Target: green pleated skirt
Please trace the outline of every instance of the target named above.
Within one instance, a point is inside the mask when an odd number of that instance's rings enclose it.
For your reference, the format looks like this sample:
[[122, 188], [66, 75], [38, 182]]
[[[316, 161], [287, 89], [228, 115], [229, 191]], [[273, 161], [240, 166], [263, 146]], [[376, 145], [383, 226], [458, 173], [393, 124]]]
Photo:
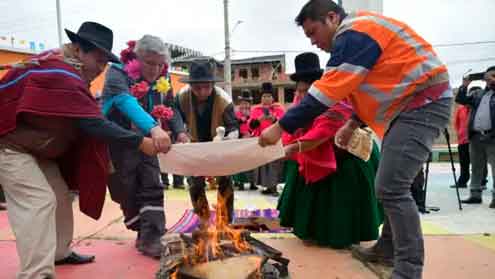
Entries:
[[312, 241], [321, 246], [328, 246], [338, 249], [345, 248], [353, 244], [357, 244], [361, 241], [368, 241], [378, 239], [378, 230], [383, 220], [383, 210], [376, 199], [374, 187], [374, 181], [379, 159], [379, 151], [375, 144], [370, 160], [366, 162], [348, 153], [339, 154], [337, 161], [338, 171], [315, 183], [306, 184], [303, 177], [299, 175], [297, 162], [293, 161], [287, 162], [286, 183], [277, 207], [280, 212], [280, 220], [282, 226], [293, 228], [293, 233], [301, 239]]

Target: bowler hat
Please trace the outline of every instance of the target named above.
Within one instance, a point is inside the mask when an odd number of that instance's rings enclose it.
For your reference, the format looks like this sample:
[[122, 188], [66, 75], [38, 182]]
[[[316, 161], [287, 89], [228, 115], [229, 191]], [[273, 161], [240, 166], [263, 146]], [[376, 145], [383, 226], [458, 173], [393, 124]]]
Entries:
[[113, 34], [112, 30], [98, 23], [94, 22], [84, 22], [80, 27], [77, 33], [75, 33], [67, 29], [65, 31], [71, 42], [76, 43], [80, 42], [92, 45], [101, 50], [107, 55], [108, 59], [112, 62], [119, 63], [118, 57], [112, 53], [113, 39]]
[[315, 53], [308, 52], [297, 55], [295, 59], [295, 64], [296, 72], [290, 75], [290, 79], [294, 81], [313, 81], [319, 79], [323, 73], [323, 69], [320, 68], [320, 63], [318, 55], [315, 54]]

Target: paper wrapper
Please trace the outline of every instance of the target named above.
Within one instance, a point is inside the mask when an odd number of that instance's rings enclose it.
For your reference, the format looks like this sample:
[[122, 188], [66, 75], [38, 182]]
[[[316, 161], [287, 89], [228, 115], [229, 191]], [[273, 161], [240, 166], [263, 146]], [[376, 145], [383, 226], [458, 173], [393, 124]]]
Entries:
[[232, 175], [241, 172], [251, 170], [268, 163], [279, 159], [285, 156], [284, 150], [280, 141], [275, 145], [265, 147], [261, 147], [258, 143], [258, 138], [243, 139], [199, 143], [174, 144], [168, 153], [158, 155], [160, 166], [162, 172], [186, 176], [223, 176]]
[[347, 150], [348, 152], [365, 161], [368, 161], [371, 155], [373, 144], [372, 131], [367, 128], [364, 129], [358, 128], [354, 130], [354, 132], [347, 146], [341, 146], [335, 139], [335, 144], [340, 148]]

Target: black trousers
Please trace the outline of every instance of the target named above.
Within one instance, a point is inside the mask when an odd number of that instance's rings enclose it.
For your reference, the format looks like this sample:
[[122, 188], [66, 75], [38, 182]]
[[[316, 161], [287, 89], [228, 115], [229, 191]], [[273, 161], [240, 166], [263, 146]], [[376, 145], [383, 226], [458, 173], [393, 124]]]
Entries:
[[[190, 187], [189, 189], [191, 201], [195, 212], [199, 217], [205, 221], [209, 219], [210, 215], [209, 207], [208, 202], [206, 195], [205, 188], [206, 186], [205, 177], [189, 177], [189, 183]], [[232, 180], [230, 176], [225, 176], [221, 177], [217, 177], [217, 181], [219, 185], [217, 196], [217, 207], [221, 206], [224, 201], [227, 212], [219, 212], [217, 209], [217, 218], [222, 218], [225, 223], [231, 223], [233, 218], [234, 210], [234, 193], [232, 184]]]
[[117, 150], [111, 148], [112, 162], [116, 171], [110, 177], [109, 188], [112, 199], [120, 205], [124, 215], [124, 222], [127, 228], [138, 232], [139, 237], [144, 243], [158, 241], [165, 232], [164, 197], [163, 187], [160, 182], [160, 172], [158, 160], [157, 156], [148, 156], [136, 150], [122, 150], [121, 148]]
[[[463, 186], [467, 185], [467, 184], [470, 179], [470, 167], [471, 163], [470, 158], [470, 153], [469, 148], [470, 150], [470, 144], [468, 143], [464, 143], [466, 144], [459, 144], [458, 147], [458, 152], [460, 168], [460, 175], [458, 180], [458, 184], [459, 186]], [[488, 171], [486, 166], [485, 165], [484, 172], [484, 179], [482, 180], [482, 184], [483, 186], [487, 184], [488, 180], [487, 179]]]
[[[176, 175], [174, 173], [173, 178], [173, 186], [179, 186], [184, 185], [184, 176]], [[164, 185], [170, 185], [169, 176], [168, 178], [168, 173], [161, 173], [161, 178]]]
[[469, 147], [469, 143], [464, 143], [466, 144], [459, 144], [458, 147], [458, 152], [460, 168], [460, 175], [458, 181], [458, 185], [461, 186], [466, 186], [470, 178], [470, 160]]

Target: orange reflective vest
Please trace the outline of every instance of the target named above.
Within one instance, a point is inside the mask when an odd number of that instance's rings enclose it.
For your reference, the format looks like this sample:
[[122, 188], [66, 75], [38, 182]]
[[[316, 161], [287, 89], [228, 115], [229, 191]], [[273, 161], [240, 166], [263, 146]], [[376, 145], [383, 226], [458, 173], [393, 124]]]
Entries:
[[348, 15], [341, 23], [334, 36], [331, 52], [332, 56], [321, 79], [315, 82], [309, 90], [310, 94], [321, 102], [329, 106], [334, 104], [345, 98], [349, 98], [358, 117], [375, 131], [378, 136], [382, 137], [392, 119], [408, 105], [419, 94], [426, 89], [438, 84], [447, 83], [449, 79], [446, 66], [441, 62], [430, 44], [404, 23], [381, 15], [369, 12], [356, 12]]

